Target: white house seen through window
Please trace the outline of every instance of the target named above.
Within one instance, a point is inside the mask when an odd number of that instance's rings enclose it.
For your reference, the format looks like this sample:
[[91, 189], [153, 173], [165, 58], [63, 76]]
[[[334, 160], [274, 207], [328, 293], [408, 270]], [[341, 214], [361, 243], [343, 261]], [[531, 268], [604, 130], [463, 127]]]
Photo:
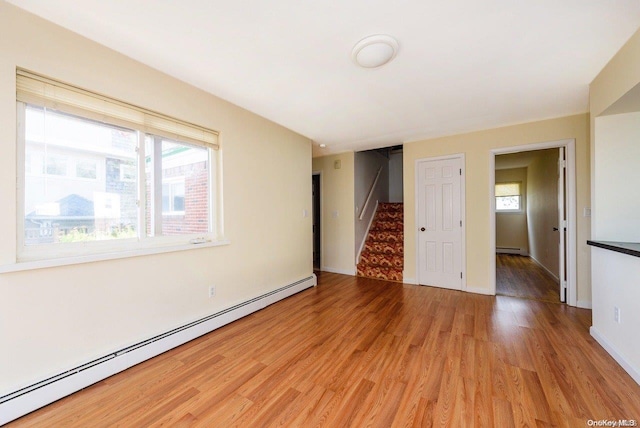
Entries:
[[94, 241], [137, 237], [137, 210], [138, 190], [135, 182], [125, 183], [119, 180], [119, 168], [124, 164], [137, 164], [137, 140], [136, 131], [93, 121], [47, 109], [41, 106], [25, 105], [24, 143], [25, 159], [44, 159], [45, 174], [34, 173], [34, 168], [25, 168], [24, 199], [24, 245], [29, 245]]

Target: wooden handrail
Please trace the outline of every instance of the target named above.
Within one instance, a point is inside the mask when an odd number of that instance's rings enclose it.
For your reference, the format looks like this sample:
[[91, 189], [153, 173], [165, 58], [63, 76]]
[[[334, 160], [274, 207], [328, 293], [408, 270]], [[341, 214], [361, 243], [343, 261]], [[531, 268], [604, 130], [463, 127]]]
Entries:
[[381, 166], [378, 171], [371, 186], [370, 190], [363, 206], [359, 217], [359, 220], [363, 220], [365, 212], [373, 194], [373, 192], [377, 183], [383, 167]]

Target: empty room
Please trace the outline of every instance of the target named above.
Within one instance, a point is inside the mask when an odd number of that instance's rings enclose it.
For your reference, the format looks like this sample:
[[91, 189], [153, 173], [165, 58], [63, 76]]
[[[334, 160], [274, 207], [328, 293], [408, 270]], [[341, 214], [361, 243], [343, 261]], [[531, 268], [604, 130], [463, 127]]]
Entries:
[[[520, 427], [636, 426], [640, 416], [640, 227], [640, 144], [640, 4], [635, 0], [589, 0], [580, 2], [430, 1], [386, 2], [204, 1], [0, 0], [0, 182], [2, 239], [0, 243], [0, 424], [10, 427], [163, 426], [252, 426], [349, 427], [372, 426]], [[538, 270], [529, 275], [519, 268], [524, 261]]]

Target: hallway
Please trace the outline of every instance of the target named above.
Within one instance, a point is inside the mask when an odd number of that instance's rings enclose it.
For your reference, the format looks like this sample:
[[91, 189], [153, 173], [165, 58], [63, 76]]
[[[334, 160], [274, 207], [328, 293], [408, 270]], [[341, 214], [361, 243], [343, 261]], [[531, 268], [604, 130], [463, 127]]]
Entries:
[[557, 281], [542, 267], [529, 257], [517, 255], [505, 254], [496, 254], [496, 294], [501, 295], [525, 298], [548, 302], [559, 303], [559, 286]]

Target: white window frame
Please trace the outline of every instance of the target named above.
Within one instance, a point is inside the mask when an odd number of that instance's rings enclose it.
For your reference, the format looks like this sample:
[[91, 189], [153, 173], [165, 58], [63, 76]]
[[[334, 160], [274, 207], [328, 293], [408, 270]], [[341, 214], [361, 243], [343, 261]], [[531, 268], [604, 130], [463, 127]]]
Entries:
[[[221, 194], [221, 178], [219, 171], [221, 160], [221, 152], [216, 145], [204, 143], [198, 144], [207, 150], [209, 194], [208, 203], [208, 232], [204, 233], [167, 236], [146, 236], [146, 201], [144, 196], [146, 191], [145, 168], [145, 147], [144, 140], [148, 130], [141, 126], [132, 128], [138, 133], [137, 164], [138, 183], [137, 226], [137, 237], [103, 241], [25, 245], [25, 159], [26, 141], [25, 124], [27, 104], [40, 105], [36, 102], [17, 101], [17, 216], [17, 240], [16, 265], [0, 266], [0, 272], [15, 271], [51, 266], [71, 264], [141, 255], [184, 250], [229, 244], [222, 234], [222, 200], [217, 196]], [[86, 115], [78, 114], [78, 109], [73, 107], [71, 113], [62, 108], [57, 110], [90, 119], [94, 118], [90, 113]], [[195, 145], [192, 140], [182, 141], [179, 136], [171, 139], [189, 145]], [[117, 120], [110, 124], [120, 126]], [[111, 123], [107, 118], [104, 123]]]
[[169, 202], [170, 208], [168, 211], [164, 211], [164, 206], [162, 211], [162, 215], [167, 216], [178, 216], [185, 215], [185, 210], [175, 210], [173, 198], [173, 194], [171, 190], [175, 184], [182, 184], [185, 189], [186, 194], [186, 181], [184, 176], [180, 176], [178, 177], [174, 177], [162, 180], [162, 186], [168, 185], [170, 189], [169, 197], [170, 203]]

